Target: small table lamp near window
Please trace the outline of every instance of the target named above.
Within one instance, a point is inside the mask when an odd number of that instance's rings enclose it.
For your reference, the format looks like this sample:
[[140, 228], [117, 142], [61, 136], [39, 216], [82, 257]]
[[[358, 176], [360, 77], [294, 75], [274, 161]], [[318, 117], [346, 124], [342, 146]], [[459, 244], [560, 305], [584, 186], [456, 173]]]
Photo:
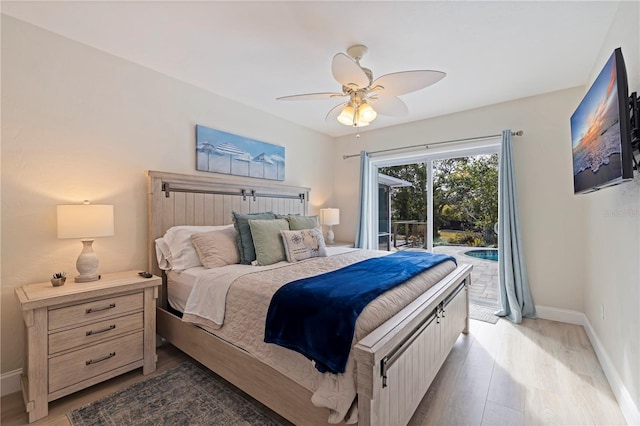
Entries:
[[320, 209], [320, 225], [326, 225], [329, 227], [326, 238], [327, 240], [327, 244], [334, 244], [334, 233], [332, 229], [332, 225], [338, 225], [340, 221], [340, 213], [339, 209], [335, 208]]
[[92, 205], [87, 201], [80, 205], [57, 205], [57, 232], [58, 238], [82, 238], [83, 249], [76, 262], [76, 267], [80, 275], [75, 278], [75, 282], [88, 282], [100, 280], [100, 275], [97, 274], [98, 264], [98, 259], [92, 248], [93, 238], [98, 237], [110, 236], [114, 235], [114, 217], [112, 205]]

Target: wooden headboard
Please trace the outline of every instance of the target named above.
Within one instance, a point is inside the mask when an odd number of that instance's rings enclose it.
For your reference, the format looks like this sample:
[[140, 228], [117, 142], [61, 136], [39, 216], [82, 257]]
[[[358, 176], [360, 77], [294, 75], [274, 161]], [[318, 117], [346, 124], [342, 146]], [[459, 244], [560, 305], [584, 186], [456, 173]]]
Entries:
[[309, 188], [289, 186], [267, 181], [257, 181], [253, 179], [220, 175], [205, 176], [201, 175], [188, 175], [155, 171], [148, 171], [148, 263], [149, 271], [160, 276], [164, 275], [158, 266], [155, 251], [155, 239], [162, 237], [170, 227], [180, 225], [223, 225], [232, 223], [232, 211], [243, 213], [254, 213], [270, 211], [279, 214], [308, 214]]

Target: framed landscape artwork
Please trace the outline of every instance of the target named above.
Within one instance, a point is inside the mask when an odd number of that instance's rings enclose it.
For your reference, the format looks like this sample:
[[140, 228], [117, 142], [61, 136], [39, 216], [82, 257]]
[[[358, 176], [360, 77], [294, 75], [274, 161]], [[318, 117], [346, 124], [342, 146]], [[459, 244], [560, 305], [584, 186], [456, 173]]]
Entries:
[[285, 175], [285, 151], [284, 147], [271, 144], [247, 138], [196, 124], [196, 170], [210, 172], [265, 179], [284, 181]]

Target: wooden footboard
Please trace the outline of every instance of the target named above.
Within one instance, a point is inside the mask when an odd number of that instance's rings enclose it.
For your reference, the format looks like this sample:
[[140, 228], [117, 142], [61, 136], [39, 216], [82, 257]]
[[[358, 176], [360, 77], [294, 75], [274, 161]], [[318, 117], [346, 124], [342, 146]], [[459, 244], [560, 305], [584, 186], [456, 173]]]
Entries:
[[355, 357], [358, 375], [357, 379], [359, 424], [368, 425], [404, 425], [409, 421], [439, 370], [461, 332], [468, 333], [468, 288], [470, 281], [471, 265], [465, 265], [456, 269], [437, 285], [435, 292], [427, 292], [355, 345]]

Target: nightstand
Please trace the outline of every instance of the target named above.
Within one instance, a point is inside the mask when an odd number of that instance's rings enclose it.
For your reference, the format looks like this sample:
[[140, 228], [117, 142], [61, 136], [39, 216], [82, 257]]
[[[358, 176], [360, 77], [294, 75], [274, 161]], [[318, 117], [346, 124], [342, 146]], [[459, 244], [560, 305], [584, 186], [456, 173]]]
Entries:
[[48, 415], [48, 402], [142, 366], [145, 375], [155, 371], [157, 358], [155, 348], [156, 331], [155, 319], [156, 301], [161, 278], [155, 276], [147, 279], [139, 276], [137, 270], [103, 275], [101, 280], [84, 283], [67, 282], [64, 286], [54, 287], [48, 282], [22, 286], [15, 289], [20, 302], [27, 333], [26, 350], [22, 381], [23, 397], [30, 423]]
[[353, 242], [337, 241], [336, 241], [332, 244], [326, 244], [327, 247], [337, 247], [352, 248], [354, 247], [354, 243]]

